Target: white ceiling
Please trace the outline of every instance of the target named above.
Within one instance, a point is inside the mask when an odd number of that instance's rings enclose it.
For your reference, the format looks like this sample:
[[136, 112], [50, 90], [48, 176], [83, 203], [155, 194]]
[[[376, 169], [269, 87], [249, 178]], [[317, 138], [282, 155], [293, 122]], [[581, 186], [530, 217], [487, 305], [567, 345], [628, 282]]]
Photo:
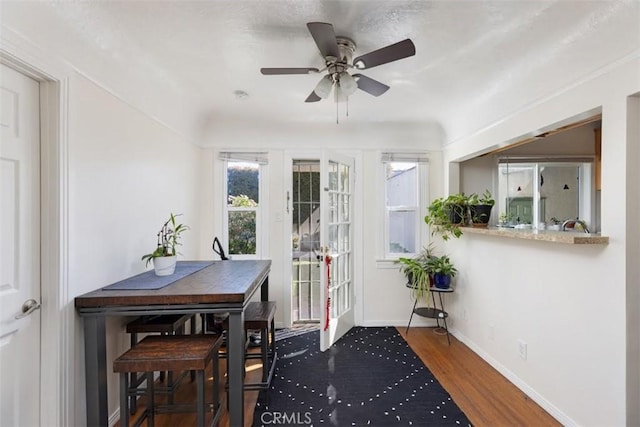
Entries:
[[[217, 123], [301, 126], [322, 123], [336, 124], [336, 104], [328, 99], [315, 103], [303, 103], [321, 76], [315, 75], [262, 76], [260, 67], [323, 67], [323, 61], [305, 23], [315, 21], [333, 23], [336, 34], [355, 40], [357, 56], [410, 37], [416, 46], [417, 55], [361, 72], [392, 87], [378, 99], [360, 90], [349, 99], [349, 117], [344, 117], [344, 104], [340, 104], [341, 123], [356, 127], [371, 122], [402, 124], [427, 124], [441, 128], [448, 142], [483, 125], [480, 120], [501, 118], [595, 73], [610, 63], [637, 54], [640, 47], [640, 3], [636, 0], [620, 1], [355, 1], [301, 0], [277, 1], [102, 1], [80, 2], [0, 2], [2, 27], [13, 31], [48, 52], [68, 61], [79, 71], [117, 95], [182, 132], [192, 136]], [[248, 93], [248, 99], [236, 99], [237, 89]]]

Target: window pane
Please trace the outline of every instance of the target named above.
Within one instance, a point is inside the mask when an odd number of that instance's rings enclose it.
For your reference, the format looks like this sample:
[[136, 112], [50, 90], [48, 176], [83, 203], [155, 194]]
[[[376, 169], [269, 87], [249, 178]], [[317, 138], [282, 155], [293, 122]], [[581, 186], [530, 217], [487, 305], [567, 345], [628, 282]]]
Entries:
[[328, 185], [329, 191], [338, 191], [338, 165], [336, 162], [330, 161], [329, 164], [329, 170]]
[[348, 165], [340, 164], [340, 189], [338, 189], [342, 192], [348, 192], [350, 191], [349, 184], [349, 169]]
[[[256, 163], [234, 162], [228, 162], [227, 169], [227, 182], [228, 186], [227, 190], [228, 200], [228, 204], [236, 206], [257, 206], [259, 199], [259, 165]], [[242, 200], [242, 202], [236, 201], [234, 205], [234, 200]]]
[[348, 251], [350, 250], [349, 245], [349, 237], [350, 225], [348, 224], [342, 224], [338, 226], [339, 230], [339, 250], [342, 252]]
[[349, 203], [349, 198], [350, 196], [345, 194], [341, 196], [342, 200], [340, 208], [340, 221], [344, 222], [348, 222], [350, 221], [349, 212], [350, 214]]
[[338, 226], [336, 225], [330, 225], [328, 228], [328, 232], [329, 234], [327, 243], [329, 248], [332, 252], [338, 252], [338, 229], [337, 231]]
[[553, 217], [557, 221], [563, 222], [569, 219], [576, 219], [580, 217], [579, 202], [580, 187], [579, 178], [579, 166], [575, 165], [568, 165], [540, 164], [540, 199], [546, 203], [540, 203], [540, 221], [547, 223], [551, 223]]
[[256, 254], [256, 211], [229, 211], [228, 216], [229, 254]]
[[336, 223], [338, 220], [338, 206], [337, 208], [338, 200], [338, 195], [334, 193], [330, 193], [329, 196], [329, 207], [328, 205], [329, 213], [329, 222], [332, 223]]
[[418, 169], [416, 163], [396, 162], [385, 163], [386, 183], [386, 192], [387, 206], [417, 206], [417, 187]]
[[389, 245], [388, 249], [389, 253], [416, 253], [416, 238], [417, 234], [416, 225], [416, 211], [389, 211]]
[[499, 167], [499, 191], [500, 197], [498, 200], [501, 212], [505, 212], [509, 222], [513, 224], [532, 224], [534, 219], [533, 216], [533, 205], [534, 191], [537, 195], [537, 182], [534, 178], [535, 164], [501, 164]]

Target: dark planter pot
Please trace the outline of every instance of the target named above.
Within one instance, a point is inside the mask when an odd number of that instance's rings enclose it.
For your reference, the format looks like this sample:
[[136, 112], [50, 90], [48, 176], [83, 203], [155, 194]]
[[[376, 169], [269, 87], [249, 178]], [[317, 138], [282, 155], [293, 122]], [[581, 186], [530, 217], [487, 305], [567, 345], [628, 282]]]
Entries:
[[463, 224], [465, 219], [465, 206], [461, 205], [454, 205], [452, 206], [447, 206], [447, 212], [449, 220], [452, 224]]
[[445, 289], [449, 287], [451, 282], [451, 276], [449, 275], [444, 274], [440, 273], [435, 273], [433, 277], [433, 283], [436, 288]]
[[492, 205], [471, 205], [470, 208], [471, 217], [473, 224], [488, 224], [491, 215]]
[[[413, 289], [414, 287], [412, 283], [413, 283], [413, 275], [410, 271], [408, 274], [407, 272], [407, 281], [406, 286]], [[434, 286], [433, 280], [434, 280], [432, 276], [429, 276], [429, 285], [430, 287]]]

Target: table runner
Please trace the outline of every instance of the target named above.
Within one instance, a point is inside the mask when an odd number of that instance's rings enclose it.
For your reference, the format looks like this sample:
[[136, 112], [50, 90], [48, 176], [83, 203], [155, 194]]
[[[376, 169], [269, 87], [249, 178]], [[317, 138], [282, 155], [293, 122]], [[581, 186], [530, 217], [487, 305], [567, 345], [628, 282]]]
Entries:
[[173, 283], [204, 268], [213, 264], [213, 261], [178, 261], [176, 267], [175, 271], [172, 275], [164, 276], [156, 276], [154, 270], [150, 270], [107, 286], [102, 290], [147, 290], [160, 289]]

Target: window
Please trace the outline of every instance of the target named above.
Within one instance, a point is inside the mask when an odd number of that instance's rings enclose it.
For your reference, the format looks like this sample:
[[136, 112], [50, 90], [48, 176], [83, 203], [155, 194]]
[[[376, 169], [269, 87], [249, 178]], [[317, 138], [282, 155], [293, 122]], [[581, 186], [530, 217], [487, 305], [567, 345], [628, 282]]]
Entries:
[[228, 245], [228, 252], [234, 259], [253, 258], [260, 258], [262, 254], [261, 220], [262, 220], [260, 199], [263, 199], [262, 183], [266, 165], [266, 153], [221, 153], [220, 157], [226, 161], [226, 184], [225, 223], [226, 241]]
[[597, 227], [594, 220], [594, 190], [593, 159], [585, 158], [500, 158], [499, 163], [499, 195], [496, 199], [501, 216], [501, 226], [514, 226], [520, 224], [530, 224], [534, 227], [539, 227], [541, 223], [545, 223], [545, 227], [562, 224], [565, 220], [584, 220], [592, 230]]
[[401, 256], [410, 256], [417, 253], [422, 249], [424, 232], [425, 228], [423, 218], [426, 209], [427, 169], [427, 160], [425, 154], [405, 153], [383, 153], [382, 160], [384, 175], [384, 206], [385, 210], [384, 219], [384, 259], [395, 259]]

